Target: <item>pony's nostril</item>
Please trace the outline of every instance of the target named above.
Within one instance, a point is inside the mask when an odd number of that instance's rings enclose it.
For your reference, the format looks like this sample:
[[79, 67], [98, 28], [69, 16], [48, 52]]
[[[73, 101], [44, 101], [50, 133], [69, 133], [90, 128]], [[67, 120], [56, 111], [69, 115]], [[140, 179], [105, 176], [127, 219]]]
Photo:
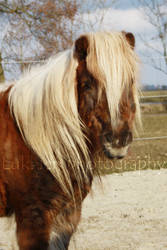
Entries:
[[117, 156], [117, 159], [123, 159], [125, 157], [123, 156]]
[[132, 133], [131, 132], [127, 132], [122, 138], [122, 146], [126, 146], [132, 142]]
[[112, 140], [112, 133], [109, 133], [105, 135], [105, 137], [108, 143], [109, 141], [111, 144]]

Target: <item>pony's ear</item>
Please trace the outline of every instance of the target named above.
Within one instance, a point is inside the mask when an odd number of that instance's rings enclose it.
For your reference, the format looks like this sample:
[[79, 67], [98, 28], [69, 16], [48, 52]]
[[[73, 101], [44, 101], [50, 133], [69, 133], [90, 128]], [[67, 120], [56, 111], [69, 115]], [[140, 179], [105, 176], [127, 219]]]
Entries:
[[82, 36], [76, 40], [75, 45], [75, 55], [79, 61], [84, 60], [86, 59], [88, 47], [88, 40], [86, 36]]
[[132, 33], [128, 33], [123, 31], [123, 33], [125, 36], [128, 42], [133, 49], [134, 49], [135, 45], [135, 38], [133, 34]]

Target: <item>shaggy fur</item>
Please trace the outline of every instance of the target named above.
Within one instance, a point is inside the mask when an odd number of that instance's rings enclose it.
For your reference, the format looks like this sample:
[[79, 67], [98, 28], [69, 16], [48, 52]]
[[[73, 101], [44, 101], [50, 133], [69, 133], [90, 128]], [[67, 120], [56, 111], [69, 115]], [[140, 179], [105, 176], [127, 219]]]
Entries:
[[[74, 55], [74, 47], [73, 49], [63, 52], [52, 58], [44, 66], [36, 67], [29, 71], [12, 87], [9, 97], [10, 108], [25, 141], [34, 151], [53, 175], [59, 182], [66, 192], [72, 187], [66, 165], [67, 161], [73, 169], [78, 183], [82, 184], [83, 173], [86, 179], [86, 173], [88, 167], [91, 172], [89, 163], [85, 167], [85, 163], [90, 161], [84, 136], [82, 132], [83, 124], [80, 120], [77, 108], [76, 93], [76, 70], [78, 63]], [[133, 93], [135, 100], [137, 112], [136, 117], [140, 120], [138, 93], [136, 88], [137, 76], [137, 59], [136, 55], [125, 38], [124, 34], [120, 32], [115, 32], [111, 33], [105, 32], [91, 33], [85, 35], [89, 42], [88, 55], [86, 60], [88, 69], [99, 82], [100, 86], [99, 90], [99, 99], [104, 88], [107, 95], [107, 99], [111, 117], [112, 126], [116, 126], [119, 119], [119, 105], [122, 94], [125, 89], [127, 93], [133, 81]], [[80, 153], [82, 151], [82, 158]]]

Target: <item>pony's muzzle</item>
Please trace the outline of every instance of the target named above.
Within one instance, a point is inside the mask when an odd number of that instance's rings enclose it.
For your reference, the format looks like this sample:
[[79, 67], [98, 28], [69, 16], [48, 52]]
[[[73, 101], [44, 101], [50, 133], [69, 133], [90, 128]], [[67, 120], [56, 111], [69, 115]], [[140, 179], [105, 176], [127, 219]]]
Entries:
[[128, 151], [129, 144], [132, 142], [132, 133], [129, 131], [123, 132], [118, 135], [115, 135], [111, 132], [108, 133], [103, 136], [103, 149], [104, 153], [108, 158], [112, 159], [117, 158], [115, 159], [120, 159], [126, 156], [126, 155]]

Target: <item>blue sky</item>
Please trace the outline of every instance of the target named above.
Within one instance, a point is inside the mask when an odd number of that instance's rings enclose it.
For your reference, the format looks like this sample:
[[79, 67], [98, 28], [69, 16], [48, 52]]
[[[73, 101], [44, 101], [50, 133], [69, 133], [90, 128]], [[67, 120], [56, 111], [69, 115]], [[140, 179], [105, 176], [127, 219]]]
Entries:
[[[137, 7], [139, 4], [138, 5], [138, 1], [134, 0], [117, 0], [115, 4], [114, 3], [114, 8], [125, 9], [129, 9], [135, 7], [133, 6]], [[93, 11], [95, 7], [96, 9], [96, 0], [90, 0], [85, 2], [87, 3], [84, 6], [84, 10], [90, 10], [90, 6]], [[105, 0], [103, 3], [103, 5], [107, 8], [111, 7], [112, 0]]]
[[[132, 0], [119, 0], [118, 3], [115, 4], [115, 7], [121, 9], [129, 9], [135, 7], [133, 6], [138, 6], [139, 5], [138, 1]], [[112, 1], [108, 0], [106, 4], [109, 8], [110, 5], [110, 2]]]

